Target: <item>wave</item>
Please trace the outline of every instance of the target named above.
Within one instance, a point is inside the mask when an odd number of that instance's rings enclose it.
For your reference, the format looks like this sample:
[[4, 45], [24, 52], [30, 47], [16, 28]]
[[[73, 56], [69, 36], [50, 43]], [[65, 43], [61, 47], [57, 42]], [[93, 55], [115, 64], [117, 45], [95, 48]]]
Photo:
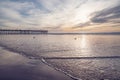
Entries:
[[90, 57], [44, 57], [44, 59], [103, 59], [116, 58], [120, 58], [120, 56], [92, 56]]
[[71, 79], [76, 80], [82, 80], [79, 78], [75, 77], [68, 73], [64, 71], [59, 68], [56, 67], [49, 63], [43, 58], [40, 60], [45, 64], [53, 68], [58, 71], [63, 73], [71, 78]]

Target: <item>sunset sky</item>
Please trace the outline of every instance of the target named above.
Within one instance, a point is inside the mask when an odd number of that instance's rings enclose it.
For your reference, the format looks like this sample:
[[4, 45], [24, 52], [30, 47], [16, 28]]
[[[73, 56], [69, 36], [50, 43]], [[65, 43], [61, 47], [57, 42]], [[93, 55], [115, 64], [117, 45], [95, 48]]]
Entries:
[[0, 0], [0, 29], [46, 29], [50, 31], [51, 32], [120, 32], [120, 0]]

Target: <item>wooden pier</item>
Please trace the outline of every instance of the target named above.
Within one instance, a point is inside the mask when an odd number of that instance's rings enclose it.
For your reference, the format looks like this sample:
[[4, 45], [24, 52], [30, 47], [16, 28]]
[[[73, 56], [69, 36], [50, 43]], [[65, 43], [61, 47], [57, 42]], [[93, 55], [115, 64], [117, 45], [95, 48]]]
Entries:
[[0, 29], [0, 34], [47, 34], [49, 32], [46, 30], [12, 30]]

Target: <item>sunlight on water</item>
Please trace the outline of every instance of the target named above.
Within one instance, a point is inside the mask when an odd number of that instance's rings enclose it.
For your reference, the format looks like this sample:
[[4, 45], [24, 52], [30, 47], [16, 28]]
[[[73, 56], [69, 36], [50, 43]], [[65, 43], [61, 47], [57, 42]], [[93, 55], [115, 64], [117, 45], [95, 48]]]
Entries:
[[87, 43], [86, 38], [83, 34], [82, 36], [82, 39], [80, 45], [81, 43], [81, 48], [85, 48], [88, 47]]
[[[89, 48], [91, 48], [88, 41], [87, 40], [86, 36], [84, 35], [82, 35], [81, 44], [80, 42], [81, 47], [80, 45], [81, 53], [85, 53], [83, 54], [87, 56], [91, 53], [90, 51], [91, 49]], [[88, 50], [85, 49], [89, 49], [89, 53]]]

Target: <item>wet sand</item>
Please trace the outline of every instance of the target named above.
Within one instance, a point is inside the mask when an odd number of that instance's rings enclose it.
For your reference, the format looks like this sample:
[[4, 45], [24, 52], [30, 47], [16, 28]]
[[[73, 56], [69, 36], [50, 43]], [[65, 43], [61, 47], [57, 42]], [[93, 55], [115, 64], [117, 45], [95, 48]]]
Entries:
[[43, 63], [41, 60], [29, 59], [24, 56], [21, 55], [7, 50], [1, 47], [0, 48], [0, 80], [72, 80], [72, 79], [63, 73], [58, 71], [57, 71], [49, 66]]

